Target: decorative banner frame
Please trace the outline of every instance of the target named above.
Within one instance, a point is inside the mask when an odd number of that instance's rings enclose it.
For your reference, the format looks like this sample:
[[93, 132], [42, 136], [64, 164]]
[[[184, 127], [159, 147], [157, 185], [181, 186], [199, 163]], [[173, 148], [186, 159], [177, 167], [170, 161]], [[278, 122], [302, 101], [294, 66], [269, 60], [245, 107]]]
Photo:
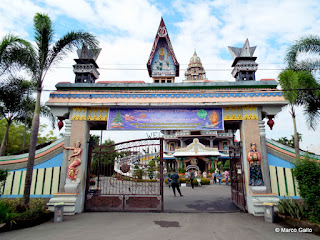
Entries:
[[110, 109], [107, 128], [109, 130], [224, 130], [223, 113], [223, 108], [198, 109], [184, 109], [180, 108], [176, 109], [169, 109], [155, 108], [153, 109]]

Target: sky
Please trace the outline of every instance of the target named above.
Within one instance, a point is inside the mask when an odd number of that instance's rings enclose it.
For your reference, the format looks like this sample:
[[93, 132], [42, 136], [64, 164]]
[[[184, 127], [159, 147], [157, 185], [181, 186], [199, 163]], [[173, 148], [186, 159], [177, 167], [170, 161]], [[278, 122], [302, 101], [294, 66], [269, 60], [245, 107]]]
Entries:
[[[36, 12], [47, 13], [52, 20], [55, 31], [55, 38], [58, 39], [68, 32], [74, 30], [83, 30], [94, 34], [100, 42], [101, 52], [97, 61], [101, 81], [130, 80], [141, 80], [151, 83], [146, 66], [161, 18], [164, 19], [177, 60], [180, 64], [180, 77], [176, 78], [176, 82], [181, 82], [184, 78], [184, 72], [195, 49], [200, 58], [206, 71], [208, 80], [215, 81], [235, 81], [231, 74], [233, 58], [228, 50], [227, 46], [242, 47], [248, 37], [251, 46], [257, 46], [255, 53], [259, 65], [256, 74], [256, 79], [277, 79], [279, 72], [285, 67], [284, 58], [287, 47], [303, 36], [320, 33], [320, 0], [314, 0], [214, 0], [177, 1], [162, 0], [47, 0], [0, 0], [0, 38], [9, 33], [18, 35], [31, 42], [34, 40], [33, 19]], [[44, 82], [44, 90], [41, 101], [44, 103], [48, 100], [50, 91], [55, 90], [55, 84], [59, 82], [74, 81], [74, 74], [72, 69], [73, 61], [77, 56], [75, 52], [70, 54], [62, 61], [52, 67]], [[297, 111], [298, 132], [302, 134], [301, 149], [312, 151], [320, 153], [320, 140], [318, 136], [320, 125], [316, 132], [308, 129], [303, 112], [303, 108], [299, 107]], [[275, 118], [275, 123], [272, 132], [266, 124], [266, 136], [270, 139], [277, 139], [281, 137], [291, 138], [293, 134], [293, 125], [287, 106]], [[110, 138], [117, 141], [128, 140], [128, 134], [119, 132], [113, 133], [104, 133], [104, 138]], [[129, 133], [142, 138], [148, 137], [145, 132]], [[47, 123], [42, 118], [41, 123]], [[55, 133], [60, 134], [56, 128]]]

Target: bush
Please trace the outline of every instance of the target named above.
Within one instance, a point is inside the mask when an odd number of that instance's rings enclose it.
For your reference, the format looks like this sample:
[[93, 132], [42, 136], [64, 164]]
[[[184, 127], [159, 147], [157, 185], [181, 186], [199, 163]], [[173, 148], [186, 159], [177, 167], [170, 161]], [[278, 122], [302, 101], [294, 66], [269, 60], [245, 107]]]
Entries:
[[310, 159], [308, 156], [303, 160], [297, 160], [295, 164], [295, 168], [293, 170], [293, 174], [296, 178], [298, 182], [298, 186], [300, 194], [300, 196], [304, 199], [305, 203], [305, 209], [308, 216], [311, 222], [320, 223], [320, 163], [315, 160]]
[[166, 179], [168, 178], [164, 179], [165, 184], [168, 184], [168, 179]]
[[209, 185], [210, 183], [210, 179], [208, 178], [201, 178], [201, 185]]
[[139, 168], [137, 169], [135, 169], [133, 175], [135, 177], [139, 179], [143, 179], [142, 178], [144, 175], [144, 170]]
[[151, 167], [155, 167], [156, 165], [154, 160], [149, 161], [149, 164], [147, 164]]
[[210, 173], [214, 173], [216, 169], [215, 167], [210, 169]]
[[282, 199], [277, 203], [279, 210], [280, 213], [284, 215], [290, 216], [290, 217], [299, 219], [300, 220], [305, 217], [305, 210], [303, 206], [299, 203], [291, 198], [292, 199], [285, 198], [283, 199]]
[[42, 199], [30, 199], [29, 206], [25, 208], [22, 204], [22, 198], [17, 198], [19, 199], [1, 199], [0, 202], [0, 223], [6, 223], [10, 226], [8, 227], [11, 228], [19, 221], [34, 219], [45, 213], [46, 213], [45, 206], [45, 201]]
[[187, 178], [179, 178], [179, 183], [188, 183], [191, 181]]
[[[5, 182], [7, 175], [7, 171], [5, 170], [1, 170], [0, 168], [0, 190], [1, 188]], [[0, 195], [1, 197], [1, 193], [0, 191]]]
[[230, 160], [227, 160], [224, 165], [223, 167], [223, 171], [227, 171], [225, 170], [229, 171], [230, 169]]
[[185, 173], [187, 171], [183, 168], [179, 168], [178, 171], [180, 173]]

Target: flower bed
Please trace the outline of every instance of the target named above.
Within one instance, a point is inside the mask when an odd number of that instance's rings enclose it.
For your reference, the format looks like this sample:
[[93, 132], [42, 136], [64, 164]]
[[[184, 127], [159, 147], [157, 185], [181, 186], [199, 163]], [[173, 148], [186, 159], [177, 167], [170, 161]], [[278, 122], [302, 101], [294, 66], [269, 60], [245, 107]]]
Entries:
[[31, 199], [28, 207], [23, 207], [22, 203], [22, 199], [0, 199], [0, 232], [30, 227], [37, 225], [50, 220], [53, 216], [52, 212], [45, 209], [45, 201], [42, 199]]

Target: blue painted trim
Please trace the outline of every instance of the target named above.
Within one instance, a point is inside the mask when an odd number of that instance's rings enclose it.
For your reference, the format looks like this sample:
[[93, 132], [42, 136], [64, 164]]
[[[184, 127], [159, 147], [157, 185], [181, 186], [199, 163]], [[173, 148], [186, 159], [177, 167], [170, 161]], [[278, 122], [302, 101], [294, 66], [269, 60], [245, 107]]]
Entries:
[[281, 199], [287, 198], [294, 199], [300, 199], [300, 196], [278, 196], [280, 200]]
[[267, 156], [269, 165], [278, 167], [289, 168], [294, 168], [294, 164], [288, 161], [286, 161], [269, 153], [267, 153]]
[[261, 92], [257, 93], [217, 93], [195, 94], [185, 94], [181, 93], [173, 94], [63, 94], [51, 93], [49, 98], [55, 99], [53, 98], [71, 99], [69, 98], [76, 99], [94, 99], [101, 98], [99, 99], [112, 98], [110, 99], [117, 98], [115, 99], [122, 98], [136, 98], [140, 99], [147, 98], [227, 98], [234, 97], [232, 98], [243, 97], [272, 97], [283, 96], [283, 92]]
[[[24, 196], [22, 195], [1, 195], [0, 198], [21, 198]], [[30, 195], [31, 198], [51, 198], [54, 196], [52, 195]]]
[[[63, 154], [64, 153], [61, 153], [44, 162], [34, 166], [34, 169], [48, 168], [55, 167], [60, 167], [62, 166]], [[25, 168], [22, 168], [18, 169], [11, 170], [8, 172], [20, 171], [24, 171], [27, 169]]]

